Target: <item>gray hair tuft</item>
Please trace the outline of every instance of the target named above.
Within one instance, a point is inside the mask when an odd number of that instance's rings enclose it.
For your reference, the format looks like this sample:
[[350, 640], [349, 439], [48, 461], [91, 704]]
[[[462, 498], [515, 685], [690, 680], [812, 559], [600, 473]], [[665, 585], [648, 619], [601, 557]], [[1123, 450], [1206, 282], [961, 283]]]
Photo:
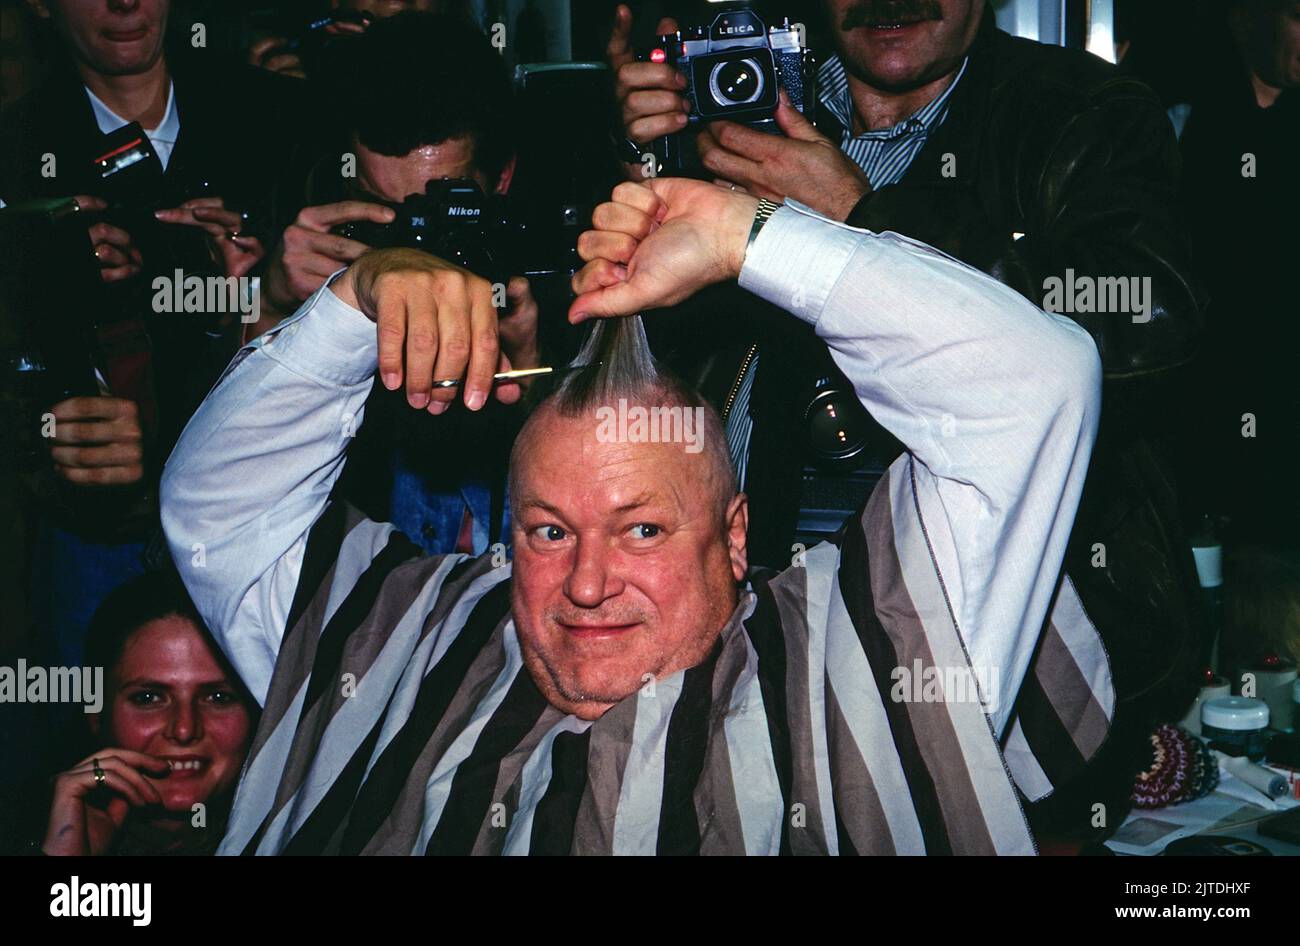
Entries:
[[577, 416], [599, 405], [613, 403], [621, 397], [639, 398], [677, 386], [661, 368], [651, 352], [641, 315], [600, 319], [570, 366], [586, 366], [567, 374], [559, 383], [551, 398], [554, 407], [563, 416]]
[[516, 442], [511, 461], [511, 497], [516, 496], [516, 464], [522, 443], [528, 438], [535, 416], [545, 407], [568, 419], [589, 416], [599, 408], [614, 405], [621, 399], [637, 404], [699, 408], [704, 427], [702, 433], [711, 471], [709, 478], [722, 511], [737, 491], [736, 475], [729, 454], [724, 425], [716, 409], [699, 393], [657, 362], [651, 351], [641, 315], [599, 319], [570, 366], [579, 368], [559, 379], [552, 388], [536, 385], [529, 395], [534, 410]]

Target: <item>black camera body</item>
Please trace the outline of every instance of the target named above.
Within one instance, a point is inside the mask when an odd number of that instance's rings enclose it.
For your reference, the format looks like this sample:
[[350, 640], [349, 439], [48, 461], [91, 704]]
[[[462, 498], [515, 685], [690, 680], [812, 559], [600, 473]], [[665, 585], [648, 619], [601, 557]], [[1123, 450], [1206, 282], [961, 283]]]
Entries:
[[103, 136], [91, 161], [99, 180], [98, 194], [110, 203], [142, 205], [149, 199], [154, 199], [163, 189], [164, 169], [151, 141], [138, 122], [133, 122]]
[[350, 221], [337, 226], [332, 232], [375, 248], [403, 247], [422, 250], [459, 265], [492, 282], [505, 282], [514, 271], [518, 236], [517, 229], [509, 219], [504, 200], [495, 196], [485, 195], [477, 183], [469, 179], [441, 179], [428, 181], [425, 194], [413, 194], [401, 203], [388, 204], [395, 212], [394, 221], [386, 224], [366, 220]]
[[816, 64], [804, 41], [802, 27], [784, 19], [781, 25], [768, 27], [747, 2], [725, 2], [709, 24], [684, 27], [675, 33], [662, 35], [648, 57], [651, 61], [668, 63], [681, 72], [687, 81], [685, 93], [691, 104], [686, 131], [660, 139], [655, 150], [666, 171], [692, 173], [701, 171], [691, 131], [714, 120], [734, 121], [767, 133], [781, 134], [775, 120], [779, 90], [783, 88], [796, 109], [809, 114], [816, 104]]
[[559, 221], [532, 218], [501, 195], [487, 195], [472, 179], [440, 179], [427, 182], [425, 193], [412, 195], [399, 204], [387, 203], [395, 212], [395, 219], [387, 225], [366, 220], [346, 222], [331, 231], [375, 248], [403, 247], [422, 250], [463, 267], [494, 283], [506, 283], [511, 276], [539, 277], [561, 275], [567, 280], [579, 265], [576, 249], [578, 227]]
[[91, 193], [107, 201], [108, 207], [102, 214], [103, 218], [130, 233], [137, 247], [154, 270], [167, 272], [175, 268], [193, 272], [216, 271], [202, 234], [194, 229], [162, 224], [154, 216], [154, 211], [177, 206], [189, 199], [204, 196], [209, 188], [205, 181], [196, 188], [184, 189], [177, 187], [165, 177], [163, 165], [146, 133], [138, 122], [132, 122], [106, 135], [99, 141], [90, 161], [98, 181]]

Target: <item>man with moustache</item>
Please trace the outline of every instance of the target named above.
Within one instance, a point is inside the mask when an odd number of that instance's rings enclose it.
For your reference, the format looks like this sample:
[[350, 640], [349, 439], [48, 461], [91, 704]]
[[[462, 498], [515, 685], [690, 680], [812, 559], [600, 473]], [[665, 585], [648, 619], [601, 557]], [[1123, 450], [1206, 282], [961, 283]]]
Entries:
[[[1041, 831], [1087, 833], [1093, 803], [1103, 802], [1112, 813], [1126, 809], [1132, 780], [1144, 763], [1152, 726], [1178, 717], [1194, 695], [1194, 670], [1203, 659], [1194, 570], [1163, 448], [1173, 414], [1171, 382], [1194, 353], [1202, 316], [1175, 201], [1179, 159], [1173, 132], [1154, 93], [1090, 54], [1015, 38], [998, 29], [986, 0], [824, 0], [825, 30], [835, 51], [820, 65], [815, 124], [784, 102], [775, 116], [784, 136], [768, 135], [731, 122], [711, 122], [697, 136], [700, 159], [711, 175], [761, 198], [798, 200], [850, 225], [919, 239], [993, 276], [1040, 305], [1051, 277], [1151, 277], [1151, 318], [1137, 321], [1128, 312], [1071, 314], [1095, 339], [1105, 371], [1105, 411], [1088, 481], [1066, 558], [1067, 571], [1110, 650], [1121, 700], [1116, 727], [1092, 774], [1030, 813]], [[746, 490], [754, 494], [754, 529], [777, 554], [790, 545], [802, 460], [789, 449], [789, 344], [759, 340], [757, 357], [719, 389], [741, 392], [728, 418], [729, 433], [748, 456]], [[638, 146], [686, 127], [684, 84], [672, 66], [636, 61], [630, 43], [631, 13], [620, 6], [608, 52], [627, 134]], [[676, 30], [677, 23], [665, 19], [656, 32]]]

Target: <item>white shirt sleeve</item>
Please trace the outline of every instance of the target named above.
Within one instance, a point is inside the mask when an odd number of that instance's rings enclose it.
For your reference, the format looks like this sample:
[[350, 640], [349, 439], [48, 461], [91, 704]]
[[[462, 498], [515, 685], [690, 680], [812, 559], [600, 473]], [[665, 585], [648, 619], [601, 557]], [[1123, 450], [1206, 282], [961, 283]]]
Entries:
[[334, 295], [326, 284], [306, 301], [296, 314], [240, 351], [188, 424], [165, 467], [161, 484], [162, 521], [172, 555], [204, 620], [256, 698], [264, 700], [298, 579], [308, 532], [324, 510], [351, 437], [358, 431], [378, 360], [375, 323]]
[[812, 324], [874, 418], [906, 445], [913, 461], [921, 511], [962, 638], [975, 668], [997, 668], [998, 692], [991, 714], [999, 734], [1004, 727], [1041, 630], [1059, 574], [1093, 444], [1100, 407], [1101, 364], [1092, 337], [1070, 320], [1044, 311], [996, 280], [930, 247], [893, 233], [876, 234], [835, 223], [792, 201], [769, 218], [745, 258], [740, 285]]

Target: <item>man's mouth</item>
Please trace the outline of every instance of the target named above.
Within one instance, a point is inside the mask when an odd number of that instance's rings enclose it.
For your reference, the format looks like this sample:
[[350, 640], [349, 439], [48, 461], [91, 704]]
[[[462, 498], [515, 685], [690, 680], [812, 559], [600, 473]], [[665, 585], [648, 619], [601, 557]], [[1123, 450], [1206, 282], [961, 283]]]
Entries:
[[134, 42], [144, 38], [149, 32], [149, 27], [146, 25], [133, 29], [123, 29], [107, 31], [103, 34], [109, 41], [117, 43], [125, 43]]
[[626, 623], [592, 623], [572, 624], [558, 621], [560, 627], [572, 637], [579, 640], [590, 641], [613, 638], [626, 633], [640, 626], [640, 622]]

